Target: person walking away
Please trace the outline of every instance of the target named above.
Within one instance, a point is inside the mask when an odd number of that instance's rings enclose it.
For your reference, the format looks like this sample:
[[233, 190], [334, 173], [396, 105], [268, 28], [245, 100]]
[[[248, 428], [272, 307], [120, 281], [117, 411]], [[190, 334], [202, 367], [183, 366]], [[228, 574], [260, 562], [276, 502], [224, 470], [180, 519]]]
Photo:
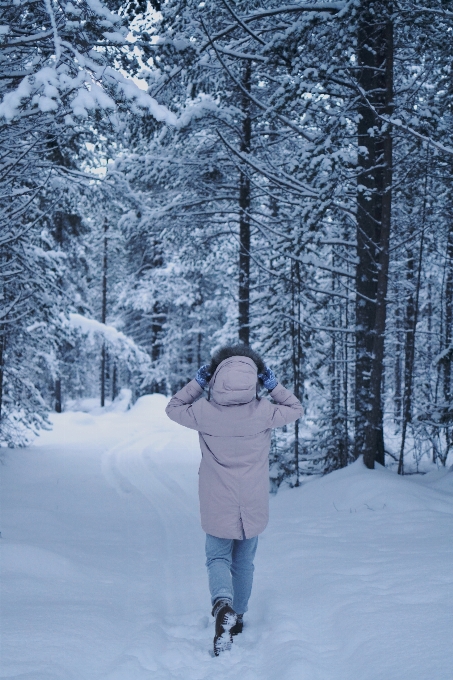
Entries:
[[[242, 632], [244, 614], [247, 610], [252, 587], [254, 567], [253, 563], [259, 536], [267, 526], [269, 511], [269, 467], [268, 460], [272, 429], [291, 423], [303, 415], [303, 409], [299, 400], [277, 381], [271, 369], [267, 368], [258, 353], [243, 345], [222, 347], [213, 357], [210, 365], [204, 365], [199, 369], [195, 378], [173, 396], [167, 405], [166, 412], [169, 418], [184, 426], [198, 431], [202, 458], [199, 471], [199, 497], [202, 529], [206, 532], [206, 560], [213, 615], [215, 619], [214, 655], [231, 648], [234, 635]], [[262, 386], [267, 389], [274, 403], [257, 395]], [[208, 388], [208, 397], [202, 397], [204, 388]]]

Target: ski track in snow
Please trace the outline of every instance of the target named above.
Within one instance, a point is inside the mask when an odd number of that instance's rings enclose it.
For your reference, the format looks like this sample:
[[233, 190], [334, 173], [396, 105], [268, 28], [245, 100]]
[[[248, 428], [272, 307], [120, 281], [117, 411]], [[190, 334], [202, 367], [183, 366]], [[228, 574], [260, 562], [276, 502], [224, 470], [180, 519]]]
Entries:
[[210, 657], [213, 633], [204, 554], [204, 536], [199, 523], [197, 491], [199, 456], [197, 433], [178, 427], [164, 416], [165, 397], [157, 395], [141, 398], [129, 412], [99, 414], [67, 413], [54, 417], [54, 430], [43, 434], [30, 449], [7, 452], [2, 470], [2, 660], [0, 677], [18, 680], [174, 680], [335, 680], [453, 680], [453, 660], [451, 639], [453, 603], [453, 473], [442, 469], [416, 479], [402, 478], [382, 469], [367, 471], [360, 461], [346, 469], [308, 482], [298, 489], [282, 489], [271, 501], [271, 523], [260, 539], [256, 560], [255, 584], [243, 634], [234, 639], [233, 649], [217, 658]]

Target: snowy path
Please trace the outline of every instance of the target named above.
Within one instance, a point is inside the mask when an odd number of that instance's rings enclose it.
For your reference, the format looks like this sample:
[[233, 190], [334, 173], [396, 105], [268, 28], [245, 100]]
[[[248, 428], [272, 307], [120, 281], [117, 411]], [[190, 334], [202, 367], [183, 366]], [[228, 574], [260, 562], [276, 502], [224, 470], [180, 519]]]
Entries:
[[294, 490], [284, 490], [271, 500], [271, 523], [261, 538], [256, 561], [256, 579], [244, 634], [235, 640], [232, 651], [215, 660], [209, 654], [213, 634], [204, 562], [204, 536], [199, 525], [197, 493], [198, 447], [196, 434], [172, 424], [164, 415], [165, 399], [156, 395], [141, 399], [130, 412], [101, 415], [68, 413], [55, 417], [54, 432], [45, 433], [31, 449], [8, 452], [2, 470], [2, 616], [3, 642], [0, 677], [22, 680], [226, 680], [453, 680], [453, 659], [451, 635], [453, 620], [453, 473], [435, 471], [420, 479], [402, 479], [384, 470], [366, 471], [360, 463]]

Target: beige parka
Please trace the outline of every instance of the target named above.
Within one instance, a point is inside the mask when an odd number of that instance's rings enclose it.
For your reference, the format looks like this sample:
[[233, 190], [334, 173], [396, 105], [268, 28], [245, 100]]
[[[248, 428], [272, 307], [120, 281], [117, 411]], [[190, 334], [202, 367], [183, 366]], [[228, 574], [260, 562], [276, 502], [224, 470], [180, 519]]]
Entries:
[[201, 397], [203, 390], [194, 379], [172, 397], [166, 408], [167, 417], [182, 425], [198, 431], [202, 458], [199, 471], [199, 495], [202, 529], [215, 537], [234, 539], [251, 538], [261, 533], [268, 523], [269, 505], [269, 467], [268, 460], [272, 428], [281, 427], [300, 418], [303, 414], [302, 404], [291, 392], [279, 384], [270, 393], [274, 403], [257, 397], [257, 367], [251, 358], [240, 356], [234, 356], [221, 362], [210, 381], [208, 399]]

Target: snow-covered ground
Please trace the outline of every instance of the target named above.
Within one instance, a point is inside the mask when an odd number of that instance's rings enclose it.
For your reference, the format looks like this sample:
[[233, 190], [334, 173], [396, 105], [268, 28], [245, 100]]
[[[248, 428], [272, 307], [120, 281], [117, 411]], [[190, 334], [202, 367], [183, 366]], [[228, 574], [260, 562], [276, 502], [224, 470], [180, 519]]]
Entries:
[[54, 417], [54, 427], [28, 449], [7, 451], [2, 468], [2, 613], [3, 640], [0, 677], [18, 680], [333, 680], [453, 680], [453, 473], [442, 469], [423, 476], [402, 478], [382, 469], [367, 471], [360, 460], [349, 468], [308, 482], [298, 489], [282, 490], [271, 501], [271, 523], [260, 539], [256, 562], [255, 583], [244, 633], [235, 640], [232, 651], [217, 658], [210, 657], [213, 629], [204, 563], [204, 537], [198, 519], [197, 478], [199, 455], [196, 433], [179, 427], [164, 416], [165, 397], [155, 395], [142, 398], [130, 411], [100, 414], [69, 412]]

